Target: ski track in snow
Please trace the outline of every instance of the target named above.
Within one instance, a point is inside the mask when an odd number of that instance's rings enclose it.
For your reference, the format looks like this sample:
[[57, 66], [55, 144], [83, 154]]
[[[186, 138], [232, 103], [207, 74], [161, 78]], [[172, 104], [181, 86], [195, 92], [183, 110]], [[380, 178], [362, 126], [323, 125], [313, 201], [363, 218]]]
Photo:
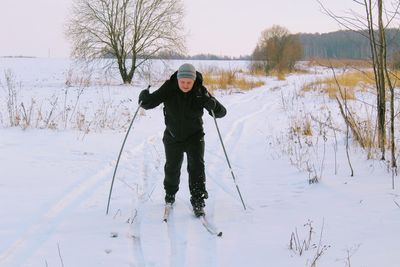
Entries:
[[[234, 161], [232, 161], [236, 146], [241, 143], [243, 132], [250, 119], [255, 118], [260, 115], [264, 115], [272, 108], [269, 102], [260, 107], [252, 105], [251, 110], [247, 110], [245, 114], [240, 117], [233, 120], [227, 124], [231, 126], [227, 129], [226, 135], [221, 129], [221, 133], [225, 147], [227, 150], [227, 154], [232, 167], [233, 172], [236, 174], [235, 170], [237, 166]], [[218, 148], [220, 151], [208, 151], [216, 158], [209, 167], [206, 167], [206, 172], [211, 181], [217, 185], [226, 193], [241, 205], [239, 196], [236, 190], [233, 186], [232, 176], [229, 169], [226, 159], [223, 153], [222, 145], [215, 145], [215, 142], [221, 142], [214, 137], [214, 143], [209, 147]], [[261, 96], [257, 94], [236, 102], [232, 105], [244, 105], [249, 102], [260, 103], [260, 101], [254, 101]], [[223, 177], [229, 178], [229, 180], [221, 179]], [[221, 166], [226, 166], [226, 168], [221, 168]], [[225, 184], [229, 181], [229, 185]], [[235, 179], [238, 179], [237, 174]]]
[[[100, 187], [104, 186], [108, 187], [116, 161], [111, 161], [102, 169], [90, 177], [83, 177], [78, 184], [74, 186], [68, 191], [53, 205], [40, 216], [36, 223], [31, 226], [0, 254], [0, 266], [23, 266], [30, 258], [46, 241], [50, 239], [57, 228], [64, 220], [69, 220], [68, 216], [70, 212], [86, 201]], [[144, 207], [144, 203], [136, 206], [137, 213], [137, 217], [134, 222], [130, 236], [133, 240], [134, 258], [138, 260], [137, 266], [145, 266], [145, 262], [141, 245], [140, 234], [137, 234], [136, 228], [140, 230], [141, 215], [142, 213], [140, 209]], [[156, 135], [148, 137], [147, 142], [138, 145], [125, 152], [121, 159], [120, 165], [116, 178], [117, 182], [122, 179], [117, 175], [125, 170], [121, 166], [128, 166], [124, 168], [129, 169], [129, 161], [132, 159], [132, 155], [139, 155], [145, 152], [148, 157], [149, 150], [144, 148], [150, 144], [149, 140], [154, 139]], [[145, 189], [144, 193], [139, 201], [145, 203], [151, 196], [152, 190], [158, 181], [148, 181], [148, 174], [143, 176]], [[154, 169], [155, 162], [146, 163], [148, 160], [142, 160], [143, 172], [150, 168]], [[134, 159], [139, 159], [142, 157], [137, 157]], [[113, 204], [111, 199], [111, 209]]]
[[170, 248], [169, 266], [172, 267], [174, 266], [179, 267], [184, 267], [186, 263], [186, 258], [187, 242], [185, 241], [185, 237], [187, 234], [187, 225], [181, 223], [178, 229], [177, 222], [174, 217], [174, 208], [172, 210], [169, 217], [169, 221], [165, 224], [168, 232], [168, 236]]
[[27, 230], [23, 235], [13, 242], [5, 251], [0, 254], [0, 265], [9, 266], [22, 266], [27, 259], [48, 239], [49, 239], [56, 228], [68, 214], [68, 212], [79, 205], [84, 201], [100, 186], [107, 182], [113, 167], [112, 163], [108, 165], [88, 179], [82, 179], [82, 182], [73, 188], [68, 192], [55, 204], [45, 213], [41, 217], [41, 219]]
[[136, 173], [139, 178], [138, 185], [141, 184], [141, 192], [135, 192], [140, 195], [134, 194], [132, 201], [132, 213], [134, 217], [133, 221], [130, 225], [129, 234], [132, 239], [133, 251], [133, 257], [136, 261], [135, 266], [146, 266], [146, 262], [142, 242], [142, 221], [147, 209], [146, 204], [151, 199], [151, 195], [158, 181], [159, 174], [155, 168], [156, 165], [159, 159], [154, 160], [154, 158], [150, 153], [158, 134], [156, 134], [151, 136], [134, 150], [129, 150], [128, 162], [136, 162], [132, 168], [138, 168], [132, 173]]

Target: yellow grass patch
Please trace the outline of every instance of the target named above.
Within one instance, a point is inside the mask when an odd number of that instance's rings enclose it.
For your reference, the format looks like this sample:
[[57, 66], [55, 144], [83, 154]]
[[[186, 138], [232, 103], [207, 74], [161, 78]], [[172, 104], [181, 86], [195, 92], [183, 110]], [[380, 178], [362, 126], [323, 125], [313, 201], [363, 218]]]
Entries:
[[310, 60], [309, 59], [308, 65], [311, 66], [321, 66], [337, 68], [351, 67], [362, 68], [370, 68], [371, 64], [369, 60], [365, 60], [347, 59], [331, 59], [319, 58], [315, 58]]
[[[337, 96], [344, 98], [348, 100], [355, 100], [355, 94], [357, 91], [364, 92], [368, 89], [366, 88], [373, 86], [375, 83], [373, 79], [373, 71], [365, 72], [361, 72], [357, 71], [355, 72], [350, 72], [340, 75], [336, 75], [337, 82], [334, 77], [324, 79], [320, 79], [306, 84], [302, 87], [302, 92], [312, 91], [316, 91], [328, 94], [330, 98], [334, 98]], [[341, 92], [339, 91], [339, 87], [337, 83], [340, 85]]]
[[290, 73], [287, 71], [283, 71], [271, 70], [269, 73], [269, 75], [274, 76], [279, 80], [282, 81], [286, 80], [286, 75]]
[[263, 69], [257, 68], [251, 68], [251, 70], [249, 72], [250, 75], [254, 76], [258, 76], [265, 77], [266, 75], [265, 71]]
[[391, 81], [393, 86], [398, 86], [396, 85], [400, 84], [400, 70], [394, 70], [396, 71], [391, 71], [389, 74]]
[[207, 71], [203, 71], [203, 80], [206, 87], [211, 90], [220, 89], [226, 89], [237, 88], [243, 90], [249, 90], [254, 88], [259, 87], [265, 84], [265, 82], [260, 80], [255, 80], [246, 78], [242, 75], [239, 75], [239, 71], [233, 70], [209, 70]]

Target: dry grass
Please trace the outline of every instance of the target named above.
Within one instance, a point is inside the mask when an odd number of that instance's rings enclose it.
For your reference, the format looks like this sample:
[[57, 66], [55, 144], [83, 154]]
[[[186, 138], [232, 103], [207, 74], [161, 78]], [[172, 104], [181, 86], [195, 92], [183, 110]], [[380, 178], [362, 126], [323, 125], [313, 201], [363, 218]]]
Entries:
[[358, 92], [364, 92], [368, 90], [368, 88], [374, 85], [373, 74], [372, 72], [349, 72], [342, 75], [337, 75], [337, 81], [336, 83], [335, 77], [317, 80], [306, 84], [301, 88], [303, 92], [313, 91], [317, 91], [322, 93], [326, 93], [329, 97], [333, 99], [337, 96], [340, 96], [339, 87], [338, 89], [337, 82], [339, 82], [341, 89], [346, 91], [342, 91], [343, 96], [345, 96], [346, 100], [356, 100], [355, 93]]
[[309, 73], [309, 71], [305, 69], [296, 68], [296, 69], [290, 71], [288, 70], [272, 70], [268, 72], [268, 74], [265, 73], [265, 71], [259, 69], [253, 70], [250, 71], [249, 74], [255, 76], [262, 76], [260, 77], [272, 76], [276, 77], [279, 81], [283, 81], [286, 80], [287, 75], [292, 74], [302, 74]]
[[400, 70], [394, 70], [396, 71], [391, 71], [390, 73], [390, 77], [393, 85], [397, 85], [400, 84]]
[[[316, 80], [312, 82], [303, 85], [302, 92], [317, 91], [317, 92], [326, 93], [329, 97], [333, 99], [337, 96], [341, 98], [345, 98], [348, 100], [355, 100], [356, 98], [355, 94], [358, 92], [366, 92], [372, 88], [376, 87], [374, 79], [374, 74], [372, 70], [367, 71], [357, 71], [347, 72], [341, 75], [337, 75], [337, 82], [334, 77], [323, 79]], [[390, 71], [390, 75], [392, 84], [396, 85], [400, 83], [400, 70]], [[340, 94], [337, 83], [338, 82], [342, 90], [343, 97]], [[387, 85], [387, 90], [389, 90], [389, 86]], [[346, 97], [343, 96], [346, 94]]]
[[286, 80], [286, 77], [289, 73], [289, 71], [281, 71], [273, 70], [269, 72], [270, 77], [271, 76], [275, 76], [279, 81], [283, 81]]
[[236, 70], [218, 70], [210, 69], [202, 72], [205, 86], [212, 91], [216, 89], [220, 89], [224, 90], [233, 88], [237, 88], [243, 90], [250, 90], [254, 88], [259, 87], [265, 84], [262, 80], [254, 80], [246, 78], [244, 75], [239, 75], [240, 72]]
[[367, 151], [368, 155], [368, 159], [373, 158], [375, 150], [376, 152], [379, 146], [376, 134], [376, 128], [373, 112], [367, 112], [367, 116], [365, 118], [361, 118], [357, 113], [349, 107], [347, 108], [347, 112], [345, 112], [346, 107], [345, 102], [341, 101], [341, 100], [337, 99], [337, 103], [338, 103], [341, 114], [346, 123], [349, 127], [352, 133], [353, 138], [361, 147]]
[[290, 128], [291, 133], [296, 135], [303, 136], [312, 136], [313, 134], [311, 120], [309, 117], [306, 117], [301, 119], [297, 118], [297, 119], [292, 121], [292, 124]]
[[264, 70], [259, 68], [251, 68], [251, 70], [247, 73], [253, 76], [264, 77], [266, 76], [266, 74]]
[[[372, 70], [362, 72], [358, 71], [348, 72], [341, 75], [337, 75], [337, 80], [334, 78], [321, 79], [304, 85], [302, 89], [303, 92], [310, 91], [316, 91], [327, 94], [331, 98], [337, 101], [343, 117], [351, 130], [353, 138], [360, 146], [368, 152], [368, 158], [373, 157], [373, 153], [378, 147], [375, 131], [374, 116], [368, 113], [366, 118], [359, 117], [356, 111], [349, 107], [345, 113], [345, 100], [356, 100], [356, 93], [371, 90], [375, 87], [374, 74]], [[392, 78], [399, 77], [395, 71]], [[339, 92], [339, 86], [336, 84], [339, 83], [342, 92]], [[366, 111], [370, 108], [366, 107]]]
[[321, 66], [337, 68], [353, 67], [356, 68], [368, 68], [372, 67], [370, 61], [366, 60], [346, 59], [331, 59], [319, 58], [309, 59], [308, 65], [311, 67], [312, 66]]

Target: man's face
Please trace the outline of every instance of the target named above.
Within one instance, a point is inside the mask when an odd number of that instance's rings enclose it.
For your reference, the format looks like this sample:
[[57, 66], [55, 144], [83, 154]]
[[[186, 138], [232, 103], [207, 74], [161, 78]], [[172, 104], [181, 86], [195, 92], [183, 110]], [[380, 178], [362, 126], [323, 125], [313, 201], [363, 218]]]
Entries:
[[181, 78], [179, 79], [178, 80], [178, 84], [181, 91], [185, 93], [189, 92], [193, 87], [195, 81], [189, 78]]

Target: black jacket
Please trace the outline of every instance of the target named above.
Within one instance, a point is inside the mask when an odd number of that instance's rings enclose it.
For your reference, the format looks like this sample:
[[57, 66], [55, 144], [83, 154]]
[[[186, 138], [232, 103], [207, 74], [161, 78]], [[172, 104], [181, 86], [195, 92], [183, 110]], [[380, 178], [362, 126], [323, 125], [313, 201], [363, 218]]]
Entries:
[[[159, 89], [150, 94], [147, 90], [142, 91], [139, 97], [139, 101], [142, 101], [142, 107], [145, 109], [151, 109], [164, 102], [164, 112], [166, 129], [164, 137], [171, 137], [173, 141], [179, 142], [188, 140], [191, 137], [204, 135], [202, 118], [203, 114], [203, 108], [205, 108], [205, 103], [211, 99], [216, 103], [214, 110], [215, 117], [220, 118], [226, 116], [226, 110], [214, 97], [209, 94], [207, 90], [203, 85], [203, 79], [201, 73], [197, 72], [196, 75], [197, 76], [194, 84], [192, 90], [186, 93], [182, 92], [178, 87], [177, 72], [175, 72]], [[209, 113], [211, 116], [211, 110], [207, 110]]]

